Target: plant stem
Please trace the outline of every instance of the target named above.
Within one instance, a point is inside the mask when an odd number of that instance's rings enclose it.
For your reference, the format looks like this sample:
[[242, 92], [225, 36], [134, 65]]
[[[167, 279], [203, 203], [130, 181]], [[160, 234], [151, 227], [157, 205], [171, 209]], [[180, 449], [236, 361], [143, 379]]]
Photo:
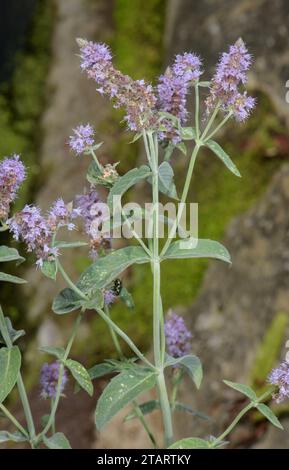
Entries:
[[26, 431], [19, 422], [9, 411], [1, 402], [0, 404], [0, 408], [2, 411], [6, 416], [15, 426], [23, 435], [29, 439], [29, 436]]
[[251, 402], [246, 406], [242, 409], [232, 422], [226, 429], [214, 442], [214, 446], [219, 442], [223, 441], [226, 436], [231, 432], [236, 425], [241, 419], [249, 410], [253, 408], [259, 403], [272, 394], [272, 390], [271, 388], [268, 390], [259, 397], [256, 402]]
[[84, 300], [89, 300], [87, 296], [80, 290], [70, 278], [63, 267], [59, 261], [58, 259], [57, 261], [57, 265], [60, 272], [62, 276], [69, 286], [78, 296]]
[[211, 116], [204, 130], [202, 135], [201, 140], [204, 140], [212, 125], [220, 109], [220, 105], [218, 104], [211, 115]]
[[[136, 414], [144, 428], [146, 432], [154, 447], [155, 448], [157, 447], [155, 439], [150, 429], [140, 408], [137, 403], [134, 399], [133, 403], [133, 407]], [[117, 336], [114, 331], [110, 326], [109, 330], [115, 347], [120, 359], [122, 360], [126, 358], [123, 352]], [[105, 312], [108, 317], [110, 317], [109, 307], [105, 305]]]
[[153, 259], [152, 263], [153, 279], [153, 336], [154, 354], [155, 366], [159, 371], [157, 381], [160, 403], [163, 419], [165, 439], [165, 447], [169, 446], [173, 440], [173, 431], [171, 411], [165, 380], [163, 369], [164, 369], [164, 358], [162, 352], [163, 347], [161, 339], [163, 336], [162, 332], [163, 326], [163, 317], [161, 297], [161, 277], [160, 270], [159, 247], [159, 197], [158, 174], [158, 146], [157, 137], [150, 134], [148, 136], [150, 147], [150, 160], [152, 163], [152, 186], [153, 208]]
[[198, 140], [200, 135], [199, 124], [199, 87], [197, 82], [195, 85], [195, 122], [196, 134]]
[[43, 437], [49, 430], [53, 425], [55, 421], [55, 417], [58, 406], [60, 400], [61, 392], [61, 386], [63, 377], [64, 369], [64, 364], [68, 357], [74, 340], [77, 333], [78, 328], [82, 318], [82, 312], [77, 317], [72, 330], [68, 343], [66, 347], [65, 352], [60, 364], [59, 371], [59, 375], [57, 384], [56, 393], [51, 411], [48, 421], [42, 432], [36, 437], [35, 442], [37, 445], [41, 441]]
[[206, 142], [214, 136], [226, 123], [232, 115], [233, 114], [231, 110], [220, 123], [216, 127], [209, 135], [210, 136], [207, 136], [203, 142], [205, 143]]
[[177, 214], [177, 217], [169, 233], [168, 237], [160, 255], [161, 259], [164, 256], [171, 243], [171, 242], [174, 237], [179, 223], [183, 213], [184, 205], [186, 201], [188, 193], [193, 172], [196, 159], [200, 146], [200, 144], [196, 144], [192, 153], [186, 178], [181, 198], [180, 203], [180, 207]]
[[134, 237], [142, 247], [149, 256], [150, 257], [151, 257], [151, 253], [149, 249], [145, 244], [141, 238], [138, 235], [132, 227], [132, 225], [131, 223], [126, 216], [124, 212], [122, 212], [122, 214], [125, 220], [125, 222], [128, 226], [131, 232]]
[[102, 165], [100, 164], [96, 155], [94, 151], [94, 150], [91, 149], [90, 152], [97, 166], [99, 171], [102, 173], [103, 169]]
[[[30, 439], [33, 440], [35, 436], [35, 428], [33, 419], [25, 387], [23, 381], [22, 376], [20, 371], [19, 373], [17, 383], [18, 390], [19, 394], [22, 404], [26, 420], [29, 433]], [[12, 348], [13, 344], [10, 338], [3, 312], [0, 305], [0, 330], [3, 336], [5, 342], [8, 348]]]

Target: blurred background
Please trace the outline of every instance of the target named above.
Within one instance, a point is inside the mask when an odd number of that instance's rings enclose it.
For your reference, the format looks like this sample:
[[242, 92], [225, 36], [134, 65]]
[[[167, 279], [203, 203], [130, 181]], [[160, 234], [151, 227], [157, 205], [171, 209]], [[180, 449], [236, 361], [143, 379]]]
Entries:
[[[123, 173], [143, 160], [143, 154], [138, 144], [130, 145], [131, 136], [120, 122], [122, 114], [96, 93], [94, 85], [80, 72], [76, 37], [107, 42], [112, 48], [117, 66], [133, 77], [154, 81], [178, 52], [194, 51], [204, 59], [205, 79], [210, 79], [220, 54], [241, 35], [255, 58], [248, 85], [259, 103], [253, 115], [244, 125], [231, 124], [219, 140], [241, 170], [242, 179], [235, 178], [205, 152], [199, 160], [190, 194], [190, 200], [199, 203], [199, 237], [222, 240], [232, 254], [233, 266], [229, 268], [217, 262], [183, 260], [165, 265], [162, 289], [165, 309], [172, 308], [184, 315], [193, 333], [193, 350], [204, 362], [205, 380], [198, 394], [189, 382], [182, 387], [182, 399], [213, 418], [208, 422], [181, 415], [176, 418], [176, 431], [182, 435], [214, 435], [227, 424], [243, 404], [240, 396], [225, 388], [222, 379], [244, 382], [262, 391], [269, 371], [285, 354], [284, 344], [289, 337], [289, 214], [288, 210], [289, 194], [289, 104], [286, 100], [286, 83], [289, 78], [289, 52], [288, 48], [289, 4], [287, 0], [202, 0], [65, 0], [1, 0], [0, 8], [0, 156], [20, 153], [29, 170], [29, 175], [15, 209], [33, 201], [45, 209], [60, 195], [68, 202], [85, 187], [85, 171], [90, 161], [70, 155], [66, 142], [73, 126], [89, 122], [97, 128], [97, 140], [104, 142], [101, 153], [103, 161], [119, 161], [119, 171]], [[63, 287], [59, 279], [56, 283], [43, 279], [35, 267], [33, 259], [28, 256], [21, 273], [29, 282], [24, 288], [1, 286], [1, 303], [17, 328], [26, 329], [26, 335], [21, 341], [21, 348], [25, 353], [24, 374], [33, 402], [35, 416], [44, 415], [48, 404], [39, 397], [38, 376], [44, 357], [37, 349], [40, 345], [64, 345], [74, 316], [56, 317], [51, 310], [52, 297]], [[58, 426], [69, 438], [73, 447], [119, 448], [148, 447], [149, 443], [136, 422], [122, 423], [123, 415], [117, 416], [101, 435], [96, 434], [93, 423], [95, 401], [105, 383], [98, 381], [93, 399], [74, 394], [71, 386], [59, 412]], [[137, 308], [132, 312], [117, 303], [113, 309], [113, 318], [145, 351], [150, 349], [148, 326], [151, 322], [150, 273], [145, 265], [127, 271], [123, 281], [133, 295]], [[237, 448], [289, 448], [289, 401], [274, 408], [285, 428], [284, 432], [273, 429], [257, 414], [249, 415], [231, 437], [231, 446]], [[89, 367], [115, 354], [105, 325], [89, 312], [80, 330], [72, 355]], [[75, 279], [89, 263], [85, 249], [81, 249], [64, 258], [64, 264]], [[178, 184], [181, 184], [188, 160], [177, 151], [173, 161]], [[151, 416], [152, 426], [160, 432], [158, 414]], [[20, 419], [16, 395], [10, 400]], [[1, 243], [9, 243], [9, 236], [1, 236]]]

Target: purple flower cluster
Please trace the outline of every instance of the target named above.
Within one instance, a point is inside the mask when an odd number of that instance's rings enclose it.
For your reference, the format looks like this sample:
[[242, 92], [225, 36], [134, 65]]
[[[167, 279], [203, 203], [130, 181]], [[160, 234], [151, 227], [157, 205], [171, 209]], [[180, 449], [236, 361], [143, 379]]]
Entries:
[[190, 352], [191, 348], [191, 343], [192, 335], [186, 326], [183, 317], [179, 316], [175, 312], [171, 312], [165, 322], [164, 326], [168, 353], [171, 357], [177, 358], [182, 357]]
[[[42, 366], [40, 377], [40, 383], [42, 388], [41, 395], [44, 399], [51, 398], [55, 398], [57, 390], [57, 386], [59, 377], [59, 372], [60, 364], [57, 362], [55, 362], [50, 364], [46, 363]], [[64, 369], [60, 389], [61, 393], [63, 392], [68, 379], [66, 369]]]
[[6, 221], [9, 214], [10, 206], [15, 199], [20, 186], [24, 180], [26, 176], [25, 168], [18, 155], [13, 156], [4, 158], [0, 163], [0, 220]]
[[90, 149], [95, 144], [94, 137], [95, 131], [89, 123], [85, 125], [80, 125], [73, 130], [74, 134], [69, 137], [69, 145], [71, 149], [78, 155], [79, 155]]
[[[157, 88], [158, 92], [158, 101], [157, 106], [160, 111], [167, 112], [177, 117], [182, 125], [187, 121], [188, 113], [186, 106], [188, 92], [191, 85], [198, 80], [202, 72], [201, 69], [201, 61], [199, 57], [192, 53], [185, 53], [181, 55], [178, 54], [173, 65], [167, 69], [166, 73], [160, 76]], [[178, 133], [170, 121], [165, 120], [161, 123], [168, 129], [166, 131], [160, 133], [160, 139], [172, 139], [175, 144], [180, 141]]]
[[282, 402], [285, 398], [289, 398], [289, 362], [285, 361], [283, 361], [278, 368], [273, 369], [270, 374], [268, 378], [268, 380], [272, 385], [276, 385], [279, 389], [278, 393], [274, 394], [273, 397], [276, 401], [278, 403]]
[[81, 69], [87, 72], [88, 77], [94, 80], [98, 86], [97, 91], [101, 94], [109, 96], [114, 102], [115, 108], [124, 108], [126, 111], [125, 119], [130, 130], [137, 131], [142, 131], [143, 129], [154, 128], [156, 124], [156, 116], [153, 111], [156, 103], [156, 99], [151, 85], [145, 83], [144, 80], [134, 80], [130, 77], [122, 73], [113, 66], [112, 59], [112, 55], [108, 46], [104, 44], [85, 41], [86, 40], [78, 40], [80, 48], [81, 64]]
[[249, 115], [255, 104], [255, 99], [247, 95], [246, 92], [240, 94], [239, 87], [240, 85], [244, 85], [247, 81], [247, 73], [252, 61], [251, 55], [249, 54], [245, 45], [242, 39], [238, 39], [236, 43], [230, 47], [228, 53], [223, 53], [219, 62], [217, 65], [217, 69], [212, 81], [210, 96], [206, 100], [207, 111], [210, 112], [213, 107], [218, 103], [220, 103], [223, 110], [226, 111], [232, 111], [235, 118], [239, 121], [244, 121]]
[[52, 248], [52, 238], [54, 233], [61, 227], [66, 226], [70, 230], [74, 228], [74, 225], [71, 220], [76, 217], [77, 213], [65, 205], [62, 199], [58, 199], [53, 205], [50, 210], [47, 217], [44, 217], [38, 207], [31, 205], [26, 205], [21, 211], [17, 213], [10, 219], [7, 222], [15, 240], [22, 240], [27, 246], [27, 252], [34, 252], [37, 258], [36, 264], [41, 267], [45, 260], [53, 260], [59, 255], [57, 248]]
[[86, 232], [90, 238], [91, 251], [90, 253], [92, 258], [96, 258], [98, 250], [102, 249], [106, 250], [111, 248], [111, 239], [109, 234], [102, 231], [102, 225], [109, 215], [107, 213], [106, 206], [100, 199], [97, 192], [92, 187], [88, 192], [76, 196], [75, 201], [75, 206], [79, 216], [84, 220], [84, 227]]
[[105, 305], [109, 306], [113, 304], [117, 298], [117, 297], [113, 290], [111, 289], [106, 289], [103, 294], [104, 296], [104, 301]]

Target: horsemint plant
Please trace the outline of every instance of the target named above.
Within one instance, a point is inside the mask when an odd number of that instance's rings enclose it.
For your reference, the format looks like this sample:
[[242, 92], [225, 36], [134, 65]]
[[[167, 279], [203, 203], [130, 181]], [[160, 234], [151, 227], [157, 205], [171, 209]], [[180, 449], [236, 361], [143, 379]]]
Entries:
[[[9, 318], [5, 318], [0, 308], [0, 340], [3, 345], [0, 350], [0, 409], [16, 428], [18, 432], [0, 431], [0, 441], [29, 442], [33, 449], [45, 444], [49, 448], [71, 448], [64, 434], [56, 431], [55, 417], [65, 386], [69, 371], [77, 382], [89, 395], [93, 394], [93, 380], [108, 374], [114, 374], [98, 401], [95, 414], [96, 428], [100, 429], [127, 404], [132, 404], [132, 410], [124, 420], [139, 418], [155, 448], [159, 445], [170, 448], [217, 448], [225, 444], [224, 440], [245, 413], [255, 408], [277, 427], [283, 427], [265, 402], [278, 387], [277, 401], [289, 394], [288, 363], [273, 371], [269, 379], [272, 385], [259, 398], [250, 387], [241, 384], [225, 381], [228, 386], [244, 394], [250, 401], [220, 436], [203, 439], [193, 437], [174, 442], [172, 415], [174, 411], [188, 412], [189, 416], [207, 419], [205, 415], [177, 401], [178, 388], [186, 373], [199, 389], [202, 379], [201, 359], [190, 353], [192, 337], [181, 317], [171, 311], [164, 321], [161, 292], [161, 265], [168, 259], [210, 257], [230, 263], [230, 254], [219, 242], [189, 237], [174, 239], [186, 202], [196, 158], [202, 146], [209, 148], [235, 176], [240, 176], [238, 169], [219, 144], [212, 139], [231, 117], [244, 122], [256, 103], [243, 89], [251, 59], [241, 38], [227, 52], [222, 54], [211, 82], [200, 81], [202, 61], [193, 53], [179, 54], [154, 88], [141, 80], [135, 81], [114, 67], [110, 50], [106, 45], [79, 40], [81, 68], [96, 83], [98, 92], [111, 98], [114, 106], [124, 108], [128, 129], [136, 133], [133, 142], [142, 137], [147, 158], [147, 164], [129, 171], [123, 176], [118, 175], [115, 164], [102, 164], [96, 154], [101, 144], [95, 143], [95, 131], [89, 124], [76, 126], [69, 140], [70, 148], [78, 155], [86, 154], [93, 157], [86, 176], [91, 187], [66, 205], [60, 197], [44, 216], [38, 207], [27, 205], [19, 212], [9, 217], [10, 207], [27, 172], [18, 155], [2, 159], [0, 177], [0, 209], [1, 231], [10, 230], [14, 238], [25, 243], [28, 251], [36, 255], [38, 268], [53, 281], [59, 273], [68, 285], [53, 301], [53, 311], [60, 316], [78, 310], [76, 319], [66, 348], [45, 347], [41, 350], [57, 358], [55, 363], [44, 364], [41, 373], [42, 397], [51, 400], [51, 413], [43, 418], [41, 431], [37, 433], [21, 374], [21, 356], [19, 348], [14, 344], [24, 331], [15, 331]], [[153, 282], [152, 302], [153, 342], [153, 360], [147, 358], [127, 335], [110, 317], [110, 308], [119, 297], [128, 308], [133, 308], [133, 299], [120, 280], [119, 275], [127, 268], [136, 263], [147, 263], [152, 272]], [[89, 370], [69, 356], [82, 317], [87, 309], [94, 310], [108, 325], [120, 359], [97, 364]], [[142, 180], [148, 182], [152, 189], [152, 210], [149, 215], [142, 209], [141, 218], [149, 217], [151, 229], [143, 238], [134, 227], [134, 218], [118, 203], [119, 219], [107, 214], [104, 207], [112, 208], [114, 197], [121, 198], [126, 191]], [[90, 243], [90, 255], [93, 261], [76, 282], [71, 279], [60, 262], [60, 252], [73, 247], [88, 245], [83, 242], [66, 242], [58, 239], [59, 230], [64, 227], [70, 230], [74, 229], [77, 218], [81, 218]], [[173, 169], [170, 163], [174, 150], [179, 148], [186, 156], [188, 140], [193, 144], [181, 197], [177, 199]], [[108, 220], [113, 226], [118, 224], [128, 227], [137, 244], [113, 250], [111, 232], [106, 229]], [[15, 418], [3, 403], [16, 384], [26, 417], [26, 427]], [[179, 206], [175, 220], [160, 216], [159, 193], [178, 200]], [[147, 422], [146, 415], [156, 409], [160, 409], [164, 428], [164, 440], [156, 439]], [[0, 261], [24, 261], [15, 248], [0, 246]], [[195, 95], [194, 126], [188, 127], [187, 98], [192, 89]], [[143, 403], [138, 402], [139, 395], [155, 387], [159, 398]], [[96, 191], [96, 186], [104, 186], [108, 191], [108, 203], [105, 207]], [[199, 92], [200, 88], [209, 89], [201, 120]], [[26, 281], [5, 273], [0, 273], [0, 281], [19, 283]], [[164, 243], [160, 243], [160, 221], [168, 225], [168, 235]], [[121, 348], [120, 337], [135, 355], [128, 359]], [[166, 385], [171, 380], [170, 394]]]

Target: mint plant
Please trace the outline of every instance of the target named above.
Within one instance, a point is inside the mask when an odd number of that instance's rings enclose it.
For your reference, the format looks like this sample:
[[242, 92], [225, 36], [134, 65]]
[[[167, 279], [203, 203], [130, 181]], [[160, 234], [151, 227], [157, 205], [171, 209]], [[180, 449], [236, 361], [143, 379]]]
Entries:
[[[57, 316], [78, 312], [66, 348], [42, 347], [42, 351], [54, 357], [54, 362], [43, 365], [40, 379], [43, 399], [51, 400], [50, 414], [42, 418], [41, 431], [37, 432], [21, 373], [21, 354], [16, 342], [24, 332], [14, 330], [10, 320], [0, 311], [0, 409], [17, 431], [0, 431], [0, 441], [29, 442], [32, 448], [43, 446], [54, 449], [71, 448], [67, 437], [57, 430], [56, 416], [69, 374], [91, 397], [93, 393], [93, 381], [108, 374], [114, 374], [96, 404], [95, 423], [99, 431], [125, 406], [131, 404], [132, 410], [124, 420], [139, 419], [154, 447], [160, 446], [172, 449], [197, 448], [217, 448], [227, 444], [226, 438], [245, 413], [255, 408], [275, 426], [282, 428], [277, 418], [265, 403], [277, 386], [280, 390], [278, 400], [288, 395], [287, 365], [271, 373], [270, 380], [273, 385], [259, 397], [249, 386], [226, 381], [226, 385], [245, 395], [250, 401], [220, 436], [203, 439], [192, 437], [175, 442], [172, 415], [175, 411], [187, 413], [189, 418], [209, 419], [206, 415], [177, 400], [179, 387], [187, 374], [198, 390], [201, 385], [203, 372], [200, 358], [192, 354], [193, 339], [182, 318], [171, 311], [165, 319], [162, 298], [162, 283], [166, 260], [189, 258], [212, 258], [231, 264], [231, 258], [226, 248], [217, 241], [197, 238], [189, 234], [180, 226], [196, 161], [202, 148], [208, 148], [235, 176], [241, 177], [237, 167], [220, 145], [213, 139], [229, 120], [245, 121], [256, 104], [244, 89], [251, 58], [241, 38], [222, 55], [211, 82], [201, 81], [202, 63], [199, 57], [192, 53], [179, 54], [154, 87], [143, 80], [135, 80], [116, 69], [108, 46], [79, 39], [81, 70], [96, 83], [98, 92], [110, 98], [114, 107], [125, 109], [124, 120], [129, 131], [135, 133], [132, 142], [142, 139], [147, 159], [147, 163], [120, 176], [116, 163], [103, 164], [98, 153], [101, 143], [96, 142], [94, 128], [89, 124], [81, 124], [74, 129], [69, 139], [70, 149], [81, 159], [85, 154], [92, 159], [87, 173], [88, 188], [67, 205], [60, 197], [45, 214], [35, 205], [26, 205], [22, 210], [11, 215], [10, 208], [25, 177], [26, 170], [19, 156], [6, 157], [0, 164], [0, 208], [1, 232], [9, 230], [15, 240], [24, 242], [28, 251], [35, 255], [37, 268], [54, 282], [61, 275], [67, 284], [53, 301], [52, 310]], [[123, 301], [123, 308], [134, 308], [134, 300], [120, 277], [126, 269], [135, 264], [146, 264], [153, 278], [152, 305], [153, 343], [153, 359], [148, 358], [125, 332], [111, 319], [110, 312], [116, 301]], [[86, 310], [93, 310], [107, 324], [118, 355], [118, 360], [108, 360], [87, 370], [84, 366], [70, 357], [74, 340]], [[62, 266], [60, 255], [70, 248], [88, 247], [91, 263], [75, 282]], [[141, 181], [147, 183], [152, 195], [150, 209], [129, 210], [122, 202], [122, 197], [128, 190]], [[173, 157], [174, 151], [181, 151], [189, 160], [180, 199], [174, 182]], [[25, 426], [19, 423], [4, 404], [15, 385], [18, 389], [26, 420]], [[163, 439], [153, 433], [148, 424], [147, 415], [157, 409], [161, 410], [164, 432]], [[161, 210], [160, 194], [179, 203], [176, 218], [165, 217]], [[120, 249], [113, 248], [114, 230], [125, 229], [135, 241]], [[24, 262], [15, 248], [0, 246], [0, 262]], [[89, 240], [72, 242], [63, 240], [63, 230], [73, 230], [81, 226]], [[145, 402], [139, 400], [143, 392], [157, 388], [158, 399]], [[0, 272], [0, 281], [18, 283], [26, 281]], [[187, 102], [192, 90], [194, 94], [194, 117], [187, 111]], [[106, 203], [100, 199], [96, 189], [102, 185], [108, 194]], [[145, 235], [137, 229], [137, 223], [149, 222]], [[120, 340], [124, 341], [131, 351], [132, 356], [126, 357]], [[200, 88], [208, 91], [203, 107], [200, 100]], [[167, 236], [163, 239], [160, 228], [166, 226]], [[194, 144], [190, 155], [188, 143]]]

